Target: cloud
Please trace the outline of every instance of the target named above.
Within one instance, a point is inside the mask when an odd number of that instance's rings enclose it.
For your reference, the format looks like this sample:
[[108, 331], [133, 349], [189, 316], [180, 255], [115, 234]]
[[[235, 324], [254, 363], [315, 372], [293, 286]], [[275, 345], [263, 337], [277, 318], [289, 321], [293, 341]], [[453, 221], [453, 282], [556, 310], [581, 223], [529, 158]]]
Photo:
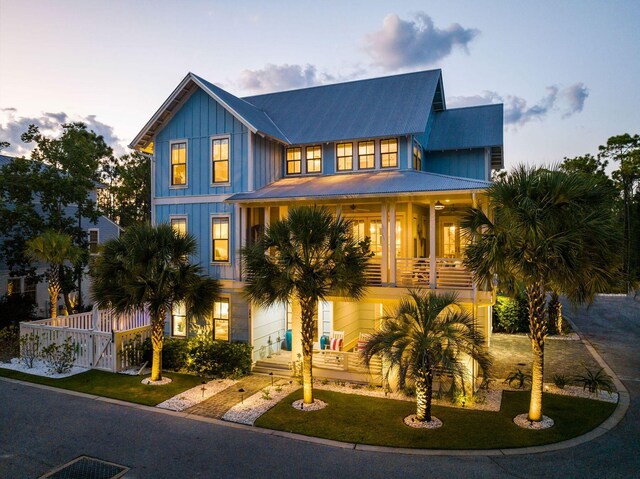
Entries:
[[33, 124], [39, 127], [40, 132], [48, 136], [57, 136], [62, 132], [61, 124], [79, 121], [85, 123], [88, 129], [102, 136], [107, 144], [114, 149], [114, 153], [118, 156], [125, 154], [127, 151], [124, 146], [124, 142], [115, 134], [112, 127], [101, 122], [93, 115], [72, 117], [63, 112], [46, 112], [37, 117], [21, 117], [15, 108], [0, 108], [0, 141], [6, 141], [10, 142], [10, 147], [3, 152], [20, 156], [29, 154], [34, 147], [33, 143], [26, 144], [22, 142], [21, 135], [27, 131], [29, 125]]
[[318, 73], [317, 68], [313, 65], [281, 64], [283, 65], [267, 64], [263, 69], [255, 70], [245, 70], [241, 72], [239, 84], [242, 89], [254, 92], [269, 92], [314, 86], [333, 79], [333, 76], [323, 73]]
[[408, 67], [424, 66], [435, 63], [449, 55], [456, 46], [468, 53], [468, 44], [481, 32], [473, 28], [463, 28], [459, 23], [454, 23], [443, 29], [436, 27], [430, 16], [423, 12], [417, 12], [413, 20], [403, 20], [396, 14], [389, 14], [384, 18], [382, 29], [366, 35], [364, 39], [367, 53], [372, 57], [374, 64], [388, 71]]
[[504, 122], [506, 126], [521, 126], [532, 121], [543, 121], [550, 113], [558, 111], [564, 119], [582, 111], [585, 102], [589, 94], [588, 90], [583, 83], [576, 83], [562, 89], [556, 86], [547, 86], [545, 95], [534, 105], [529, 106], [526, 100], [520, 96], [510, 95], [503, 96], [494, 91], [485, 91], [478, 95], [459, 97], [450, 97], [448, 101], [449, 107], [464, 107], [496, 103], [504, 103]]

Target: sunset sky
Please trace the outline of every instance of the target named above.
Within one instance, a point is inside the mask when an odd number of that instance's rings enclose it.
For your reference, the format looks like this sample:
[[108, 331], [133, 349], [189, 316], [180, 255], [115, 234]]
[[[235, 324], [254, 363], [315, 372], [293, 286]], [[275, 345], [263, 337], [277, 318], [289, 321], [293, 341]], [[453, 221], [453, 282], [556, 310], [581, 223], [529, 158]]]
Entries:
[[505, 159], [507, 167], [520, 163], [549, 163], [597, 150], [597, 146], [616, 133], [640, 133], [640, 2], [632, 1], [477, 2], [409, 1], [175, 1], [56, 1], [0, 0], [0, 140], [11, 141], [10, 155], [28, 153], [18, 137], [33, 122], [52, 134], [63, 121], [83, 120], [110, 142], [119, 155], [189, 70], [240, 96], [257, 93], [441, 67], [448, 107], [496, 102], [505, 102]]

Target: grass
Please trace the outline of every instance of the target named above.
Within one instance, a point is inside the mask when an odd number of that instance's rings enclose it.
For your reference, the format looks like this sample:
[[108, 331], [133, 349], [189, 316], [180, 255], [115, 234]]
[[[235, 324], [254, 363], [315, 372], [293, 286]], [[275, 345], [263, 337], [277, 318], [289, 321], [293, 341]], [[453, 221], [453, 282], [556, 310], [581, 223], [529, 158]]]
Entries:
[[548, 394], [543, 395], [544, 414], [555, 420], [555, 426], [546, 430], [537, 431], [525, 430], [515, 425], [512, 420], [515, 416], [528, 410], [529, 396], [528, 392], [504, 392], [501, 411], [497, 412], [477, 411], [437, 406], [433, 406], [433, 414], [443, 421], [443, 427], [435, 430], [411, 429], [402, 423], [403, 417], [416, 412], [414, 403], [317, 390], [314, 396], [328, 403], [328, 408], [315, 412], [302, 412], [290, 407], [293, 401], [300, 398], [300, 391], [294, 392], [257, 420], [256, 426], [353, 443], [415, 448], [452, 449], [485, 449], [522, 447], [553, 443], [577, 436], [594, 429], [614, 411], [615, 404], [579, 398]]
[[0, 368], [0, 376], [81, 392], [89, 394], [112, 398], [150, 406], [154, 406], [183, 391], [201, 384], [201, 378], [195, 376], [176, 373], [167, 373], [166, 376], [171, 378], [172, 382], [163, 386], [149, 386], [141, 384], [142, 377], [117, 374], [95, 370], [90, 370], [86, 372], [65, 378], [57, 379], [48, 378]]

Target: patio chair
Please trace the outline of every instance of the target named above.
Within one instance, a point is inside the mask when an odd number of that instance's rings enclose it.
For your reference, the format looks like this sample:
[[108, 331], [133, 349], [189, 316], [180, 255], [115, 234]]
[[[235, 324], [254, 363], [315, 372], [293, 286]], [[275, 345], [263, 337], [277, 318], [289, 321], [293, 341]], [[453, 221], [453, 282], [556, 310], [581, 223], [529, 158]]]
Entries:
[[344, 343], [344, 338], [345, 334], [344, 331], [333, 331], [331, 335], [330, 340], [328, 345], [328, 349], [336, 351], [342, 351]]

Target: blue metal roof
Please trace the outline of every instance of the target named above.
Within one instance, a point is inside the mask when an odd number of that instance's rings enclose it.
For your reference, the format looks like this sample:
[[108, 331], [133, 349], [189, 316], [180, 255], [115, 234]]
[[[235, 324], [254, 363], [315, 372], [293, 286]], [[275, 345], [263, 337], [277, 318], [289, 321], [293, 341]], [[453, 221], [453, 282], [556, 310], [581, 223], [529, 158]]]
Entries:
[[254, 192], [235, 194], [226, 200], [230, 202], [299, 199], [333, 197], [343, 197], [391, 195], [409, 193], [425, 193], [441, 191], [470, 191], [486, 189], [491, 183], [484, 181], [443, 175], [412, 170], [394, 170], [392, 171], [378, 171], [322, 176], [311, 176], [289, 177], [283, 178]]
[[298, 144], [421, 133], [425, 131], [430, 111], [438, 84], [441, 80], [441, 70], [432, 70], [308, 88], [248, 97], [243, 99], [264, 111], [286, 136], [291, 144]]
[[434, 119], [429, 139], [424, 148], [429, 151], [499, 146], [503, 145], [503, 104], [493, 104], [473, 107], [451, 109], [434, 113]]
[[14, 157], [9, 156], [0, 154], [0, 167], [5, 165], [8, 164], [14, 160]]

